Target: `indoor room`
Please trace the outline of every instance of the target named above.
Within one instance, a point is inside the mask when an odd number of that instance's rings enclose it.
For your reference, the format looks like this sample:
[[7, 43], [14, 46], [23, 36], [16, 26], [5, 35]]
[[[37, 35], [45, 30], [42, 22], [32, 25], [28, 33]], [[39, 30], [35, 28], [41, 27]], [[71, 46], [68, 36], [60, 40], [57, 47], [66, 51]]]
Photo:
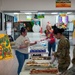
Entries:
[[[61, 72], [61, 75], [62, 75], [62, 71], [65, 72], [66, 70], [64, 69], [61, 71], [59, 68], [59, 58], [61, 59], [61, 56], [65, 56], [63, 61], [70, 61], [66, 64], [69, 64], [67, 70], [70, 69], [73, 65], [73, 61], [75, 45], [75, 9], [74, 0], [53, 0], [48, 0], [44, 1], [40, 0], [36, 1], [32, 1], [28, 0], [29, 1], [20, 0], [22, 1], [14, 0], [13, 1], [7, 0], [1, 0], [0, 3], [0, 66], [0, 75], [35, 75], [33, 74], [38, 75], [51, 75], [49, 74], [58, 75], [56, 74], [60, 75]], [[50, 46], [49, 44], [52, 38], [54, 39], [54, 42], [52, 41], [55, 45], [54, 46], [52, 45]], [[68, 43], [64, 42], [64, 39], [60, 38], [63, 36], [68, 40]], [[49, 28], [53, 29], [51, 31], [47, 33], [47, 28], [50, 30]], [[58, 51], [59, 54], [57, 55], [60, 57], [55, 57], [57, 56], [55, 55]], [[66, 57], [69, 57], [70, 55], [70, 60]], [[62, 28], [64, 31], [61, 32]], [[62, 41], [60, 45], [60, 40]], [[57, 31], [55, 30], [58, 29]], [[66, 52], [68, 53], [63, 53]], [[26, 51], [27, 49], [27, 53]], [[24, 54], [24, 58], [23, 56]], [[67, 75], [66, 73], [65, 75]], [[26, 52], [23, 52], [24, 51]], [[69, 60], [66, 60], [67, 59]]]

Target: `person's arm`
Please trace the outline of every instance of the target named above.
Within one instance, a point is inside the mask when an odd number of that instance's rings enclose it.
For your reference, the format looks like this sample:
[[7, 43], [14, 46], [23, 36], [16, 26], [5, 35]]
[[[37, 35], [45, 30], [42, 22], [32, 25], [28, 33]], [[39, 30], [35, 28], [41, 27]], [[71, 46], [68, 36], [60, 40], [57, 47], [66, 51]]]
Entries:
[[30, 46], [37, 44], [37, 41], [36, 41], [32, 43], [30, 43]]
[[67, 53], [69, 56], [69, 47], [70, 49], [69, 45], [70, 47], [69, 42], [62, 40], [61, 40], [58, 45], [58, 47], [57, 52], [56, 52], [51, 55], [54, 55], [54, 57], [51, 63], [53, 63], [55, 61], [56, 57], [62, 59], [60, 58], [64, 58], [66, 55]]
[[24, 45], [19, 44], [21, 43], [15, 42], [15, 45], [17, 49], [21, 49], [29, 47], [28, 46], [23, 44]]
[[21, 45], [20, 47], [19, 45], [19, 49], [27, 48], [29, 46], [25, 45]]
[[53, 63], [56, 59], [56, 57], [53, 57], [51, 62], [49, 63], [53, 64]]

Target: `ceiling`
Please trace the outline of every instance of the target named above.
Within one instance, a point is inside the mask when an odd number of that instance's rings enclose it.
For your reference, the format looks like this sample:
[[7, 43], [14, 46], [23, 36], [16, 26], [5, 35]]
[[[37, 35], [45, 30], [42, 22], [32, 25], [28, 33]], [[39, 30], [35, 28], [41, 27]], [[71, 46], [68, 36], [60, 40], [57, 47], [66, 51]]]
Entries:
[[31, 10], [33, 11], [30, 10], [28, 11], [2, 11], [5, 13], [9, 13], [22, 14], [47, 14], [56, 15], [60, 13], [66, 13], [70, 15], [71, 14], [75, 14], [75, 10], [70, 10], [72, 11], [68, 10], [63, 10], [65, 11], [59, 10], [61, 11], [57, 10], [52, 11], [44, 10], [46, 11], [43, 10], [39, 11], [35, 10], [37, 11]]

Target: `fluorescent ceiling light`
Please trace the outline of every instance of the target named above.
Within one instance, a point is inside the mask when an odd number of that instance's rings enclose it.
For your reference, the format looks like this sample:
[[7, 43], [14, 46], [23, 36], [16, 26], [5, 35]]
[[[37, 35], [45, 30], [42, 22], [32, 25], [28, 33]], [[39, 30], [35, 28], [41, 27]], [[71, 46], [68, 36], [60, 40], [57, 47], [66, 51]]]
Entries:
[[13, 13], [16, 14], [20, 14], [18, 13]]
[[67, 14], [72, 14], [72, 12], [67, 12]]
[[33, 14], [31, 13], [23, 13], [26, 14]]
[[23, 13], [27, 13], [30, 12], [28, 13], [33, 12], [39, 12], [37, 11], [19, 11]]
[[45, 14], [45, 12], [39, 12], [36, 14]]
[[50, 14], [59, 14], [57, 12], [53, 12]]

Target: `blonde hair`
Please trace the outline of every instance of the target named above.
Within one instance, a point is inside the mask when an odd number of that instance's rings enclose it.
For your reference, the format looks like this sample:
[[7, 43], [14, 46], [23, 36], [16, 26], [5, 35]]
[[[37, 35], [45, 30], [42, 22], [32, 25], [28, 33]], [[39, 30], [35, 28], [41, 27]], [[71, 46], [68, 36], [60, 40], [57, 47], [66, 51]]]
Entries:
[[51, 24], [47, 24], [46, 27], [46, 29], [52, 29], [52, 28]]

